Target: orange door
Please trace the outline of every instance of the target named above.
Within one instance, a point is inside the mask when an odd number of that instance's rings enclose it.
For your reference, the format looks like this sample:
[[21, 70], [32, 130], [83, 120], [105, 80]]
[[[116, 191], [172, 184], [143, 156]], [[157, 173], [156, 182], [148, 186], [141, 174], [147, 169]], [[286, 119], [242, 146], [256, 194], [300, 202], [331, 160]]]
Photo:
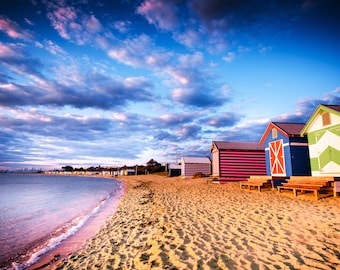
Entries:
[[271, 175], [284, 176], [286, 175], [285, 168], [284, 153], [283, 144], [283, 140], [278, 140], [269, 143], [269, 153], [270, 163]]

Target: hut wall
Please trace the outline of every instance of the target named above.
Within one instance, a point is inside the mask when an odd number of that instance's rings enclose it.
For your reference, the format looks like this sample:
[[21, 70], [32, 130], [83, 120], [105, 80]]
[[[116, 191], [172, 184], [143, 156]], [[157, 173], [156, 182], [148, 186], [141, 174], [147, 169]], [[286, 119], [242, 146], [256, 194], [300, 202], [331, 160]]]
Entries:
[[340, 175], [340, 124], [333, 126], [314, 131], [308, 133], [308, 137], [310, 160], [310, 164], [313, 176], [319, 176], [324, 174], [338, 176]]
[[191, 177], [196, 173], [201, 173], [205, 175], [210, 175], [211, 171], [211, 165], [207, 163], [186, 163], [182, 164], [182, 176], [187, 178]]
[[220, 150], [220, 180], [223, 181], [241, 180], [245, 180], [251, 175], [262, 175], [266, 174], [266, 163], [265, 158], [264, 151], [249, 151], [227, 150]]

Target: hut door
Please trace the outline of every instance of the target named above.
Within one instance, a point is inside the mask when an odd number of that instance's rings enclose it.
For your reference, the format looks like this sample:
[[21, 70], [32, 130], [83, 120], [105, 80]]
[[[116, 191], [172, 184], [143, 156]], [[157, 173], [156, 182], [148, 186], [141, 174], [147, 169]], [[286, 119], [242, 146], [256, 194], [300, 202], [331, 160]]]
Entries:
[[270, 163], [271, 175], [282, 176], [286, 176], [284, 154], [283, 144], [283, 140], [276, 140], [278, 141], [269, 142], [269, 153]]

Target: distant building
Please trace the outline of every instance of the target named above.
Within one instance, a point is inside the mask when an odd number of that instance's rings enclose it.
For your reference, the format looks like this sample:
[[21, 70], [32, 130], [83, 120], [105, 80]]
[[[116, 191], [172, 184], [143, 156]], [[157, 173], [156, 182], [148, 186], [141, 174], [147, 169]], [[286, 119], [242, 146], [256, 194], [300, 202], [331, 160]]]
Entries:
[[125, 166], [119, 169], [119, 175], [124, 176], [131, 175], [135, 175], [136, 173], [136, 168], [134, 167], [127, 167]]
[[181, 176], [184, 178], [188, 178], [192, 177], [196, 173], [200, 173], [203, 175], [210, 175], [211, 173], [211, 162], [209, 158], [207, 157], [182, 157], [181, 162]]
[[220, 183], [231, 181], [235, 181], [246, 180], [251, 175], [266, 175], [266, 164], [264, 148], [258, 142], [239, 142], [213, 141], [211, 146], [212, 160], [212, 176], [218, 178]]
[[176, 176], [180, 176], [181, 174], [181, 165], [179, 164], [169, 164], [168, 171], [168, 176], [172, 177]]
[[307, 134], [310, 159], [311, 172], [313, 176], [322, 176], [326, 175], [333, 176], [340, 176], [340, 105], [324, 105], [320, 104], [316, 109], [311, 116], [300, 132], [301, 136], [303, 136]]
[[282, 177], [296, 176], [311, 175], [307, 137], [305, 136], [301, 137], [300, 135], [301, 131], [305, 124], [303, 123], [270, 122], [260, 140], [260, 144], [264, 146], [266, 158], [266, 169], [267, 175]]

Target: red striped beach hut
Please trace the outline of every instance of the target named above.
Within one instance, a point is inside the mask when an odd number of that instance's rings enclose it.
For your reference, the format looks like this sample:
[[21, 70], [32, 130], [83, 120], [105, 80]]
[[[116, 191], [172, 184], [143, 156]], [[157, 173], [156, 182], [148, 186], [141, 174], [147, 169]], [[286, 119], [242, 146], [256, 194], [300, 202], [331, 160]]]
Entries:
[[258, 142], [243, 142], [213, 141], [211, 149], [212, 157], [212, 176], [218, 178], [220, 183], [234, 181], [246, 180], [251, 175], [266, 175], [266, 164], [264, 148]]

